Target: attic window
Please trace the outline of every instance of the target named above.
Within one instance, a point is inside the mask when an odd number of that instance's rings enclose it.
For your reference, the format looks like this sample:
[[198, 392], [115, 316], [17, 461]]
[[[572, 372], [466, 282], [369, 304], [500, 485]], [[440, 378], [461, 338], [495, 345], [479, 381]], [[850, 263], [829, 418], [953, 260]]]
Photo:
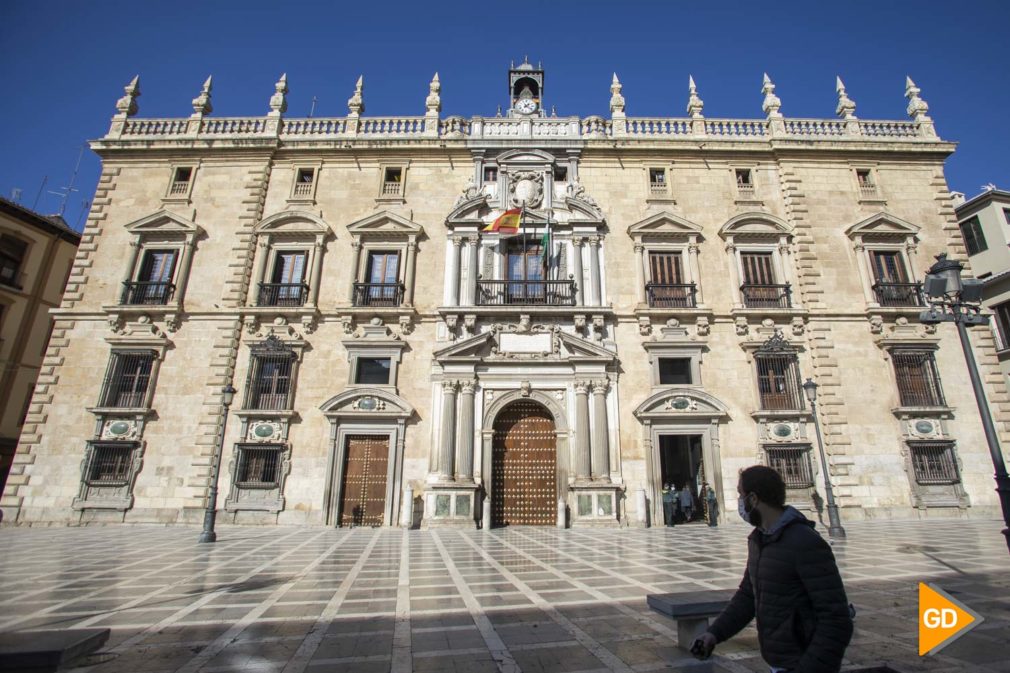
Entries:
[[553, 178], [555, 182], [566, 182], [568, 178], [568, 171], [567, 167], [563, 166], [555, 166], [553, 173]]
[[488, 166], [483, 169], [483, 181], [486, 183], [496, 182], [498, 178], [498, 167]]
[[753, 187], [751, 172], [750, 169], [735, 169], [736, 182], [739, 187]]
[[299, 197], [304, 197], [311, 196], [315, 173], [315, 168], [299, 168], [296, 173], [296, 178], [292, 196]]
[[193, 173], [193, 167], [187, 166], [182, 167], [176, 167], [174, 172], [172, 181], [169, 192], [169, 196], [183, 196], [188, 195]]
[[402, 195], [403, 167], [386, 167], [383, 173], [382, 197], [397, 197]]
[[858, 169], [856, 172], [858, 183], [861, 188], [872, 187], [874, 186], [871, 173], [869, 169]]
[[649, 168], [649, 177], [650, 185], [655, 186], [665, 186], [665, 169], [661, 168]]

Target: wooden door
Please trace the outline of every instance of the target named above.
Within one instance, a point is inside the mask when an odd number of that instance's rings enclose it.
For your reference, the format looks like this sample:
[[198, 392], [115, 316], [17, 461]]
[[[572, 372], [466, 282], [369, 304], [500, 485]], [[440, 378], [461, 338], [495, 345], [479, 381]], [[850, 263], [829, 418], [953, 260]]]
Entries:
[[341, 494], [340, 510], [338, 520], [340, 526], [383, 526], [386, 500], [386, 486], [389, 446], [389, 439], [385, 436], [352, 435], [347, 437]]
[[556, 435], [553, 419], [547, 410], [533, 401], [520, 401], [507, 406], [499, 415], [494, 424], [492, 452], [492, 526], [518, 525], [555, 525], [557, 518]]

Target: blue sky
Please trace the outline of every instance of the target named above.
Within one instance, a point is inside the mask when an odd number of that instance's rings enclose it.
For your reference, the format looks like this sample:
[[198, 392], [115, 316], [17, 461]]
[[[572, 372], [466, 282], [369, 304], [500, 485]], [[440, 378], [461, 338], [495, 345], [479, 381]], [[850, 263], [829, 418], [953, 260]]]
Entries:
[[[22, 190], [21, 203], [33, 206], [45, 176], [50, 176], [36, 207], [45, 213], [59, 210], [61, 197], [49, 193], [67, 185], [83, 142], [104, 135], [122, 88], [134, 74], [141, 74], [140, 117], [186, 117], [206, 75], [213, 74], [215, 116], [262, 116], [278, 75], [288, 72], [290, 116], [306, 116], [315, 95], [317, 116], [343, 116], [357, 75], [365, 75], [366, 115], [421, 114], [430, 76], [438, 70], [442, 84], [443, 114], [491, 114], [506, 101], [508, 62], [526, 54], [546, 67], [545, 101], [561, 114], [608, 114], [610, 74], [616, 70], [624, 86], [629, 116], [684, 116], [687, 75], [694, 74], [708, 117], [762, 117], [760, 86], [764, 70], [774, 79], [786, 117], [834, 117], [834, 75], [842, 75], [860, 118], [905, 119], [904, 76], [909, 73], [921, 88], [942, 137], [961, 143], [946, 167], [951, 188], [973, 195], [988, 181], [1010, 189], [1008, 114], [1010, 110], [1010, 52], [1004, 35], [1010, 20], [1010, 2], [867, 1], [837, 2], [598, 2], [455, 2], [262, 2], [46, 1], [0, 0], [0, 194], [10, 198], [14, 187]], [[83, 224], [81, 201], [92, 198], [99, 170], [98, 158], [86, 150], [65, 217], [74, 226]]]

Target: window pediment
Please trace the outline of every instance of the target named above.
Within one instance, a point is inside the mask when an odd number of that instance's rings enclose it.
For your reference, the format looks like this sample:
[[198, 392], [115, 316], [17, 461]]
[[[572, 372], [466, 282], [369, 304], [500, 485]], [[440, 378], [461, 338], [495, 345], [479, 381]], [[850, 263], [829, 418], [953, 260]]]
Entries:
[[729, 417], [729, 411], [725, 404], [710, 394], [697, 389], [678, 388], [671, 390], [664, 390], [650, 396], [635, 409], [633, 413], [640, 421], [666, 419], [679, 417], [718, 419]]
[[192, 221], [168, 210], [162, 210], [126, 225], [124, 229], [135, 235], [170, 234], [175, 233], [194, 237], [203, 233], [203, 229]]
[[692, 222], [667, 211], [662, 211], [632, 225], [628, 229], [628, 234], [637, 242], [647, 241], [653, 239], [680, 241], [686, 242], [695, 239], [701, 238], [702, 227]]
[[333, 234], [332, 228], [319, 216], [307, 211], [297, 210], [289, 210], [273, 214], [263, 219], [254, 227], [254, 231], [257, 235], [272, 234], [294, 234], [318, 236], [325, 236]]
[[743, 239], [778, 239], [784, 236], [792, 236], [793, 228], [784, 220], [768, 213], [758, 212], [748, 212], [733, 217], [720, 228], [719, 234], [724, 240]]
[[415, 240], [425, 233], [422, 226], [392, 212], [384, 210], [347, 225], [348, 232], [352, 236], [358, 238], [406, 239]]
[[358, 388], [344, 391], [326, 401], [320, 408], [324, 415], [332, 418], [341, 416], [364, 417], [391, 417], [407, 419], [414, 413], [413, 407], [405, 400], [392, 392], [379, 388]]
[[897, 241], [903, 241], [917, 236], [921, 228], [918, 226], [885, 212], [881, 211], [872, 216], [852, 225], [845, 230], [846, 235], [850, 238], [862, 237], [864, 239], [871, 239]]

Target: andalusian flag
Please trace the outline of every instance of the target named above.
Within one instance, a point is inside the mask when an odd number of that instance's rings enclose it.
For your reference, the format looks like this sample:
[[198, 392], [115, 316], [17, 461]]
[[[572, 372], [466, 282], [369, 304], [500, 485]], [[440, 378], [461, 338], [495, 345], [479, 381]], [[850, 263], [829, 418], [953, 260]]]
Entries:
[[482, 230], [485, 232], [496, 232], [503, 231], [507, 233], [516, 233], [520, 226], [522, 209], [513, 209], [506, 211], [491, 224], [487, 226]]
[[545, 229], [542, 237], [540, 243], [542, 251], [544, 269], [549, 269], [552, 255], [552, 249], [550, 231], [550, 224], [549, 220], [545, 224]]

